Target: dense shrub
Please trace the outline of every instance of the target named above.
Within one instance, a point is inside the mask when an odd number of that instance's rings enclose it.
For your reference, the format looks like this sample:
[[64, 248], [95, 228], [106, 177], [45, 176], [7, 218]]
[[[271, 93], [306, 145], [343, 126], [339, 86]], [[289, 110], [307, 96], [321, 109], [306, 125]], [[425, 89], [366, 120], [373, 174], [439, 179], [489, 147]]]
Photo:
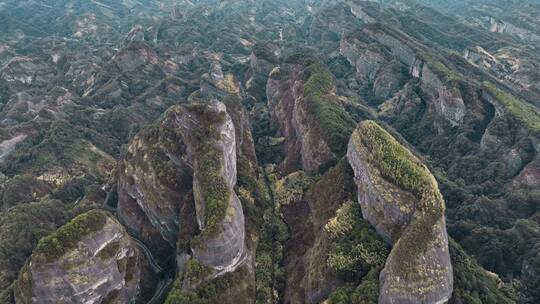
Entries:
[[78, 242], [84, 237], [91, 233], [98, 231], [105, 225], [107, 218], [106, 212], [101, 210], [93, 210], [78, 216], [65, 225], [61, 227], [55, 232], [40, 240], [34, 252], [34, 258], [37, 260], [43, 260], [44, 262], [48, 262], [55, 258], [61, 256], [68, 251], [76, 247]]
[[329, 267], [345, 280], [354, 282], [363, 276], [371, 269], [377, 267], [381, 267], [385, 262], [389, 251], [386, 245], [378, 235], [370, 224], [362, 218], [359, 204], [354, 202], [348, 201], [341, 206], [338, 210], [335, 217], [330, 220], [325, 226], [325, 230], [328, 234], [331, 241], [330, 249], [328, 254], [327, 263]]
[[345, 153], [349, 137], [355, 124], [351, 117], [343, 108], [334, 92], [335, 88], [334, 77], [326, 65], [320, 62], [316, 62], [308, 66], [305, 71], [306, 79], [304, 86], [304, 93], [309, 109], [314, 116], [315, 125], [318, 125], [320, 132], [332, 151], [340, 156]]

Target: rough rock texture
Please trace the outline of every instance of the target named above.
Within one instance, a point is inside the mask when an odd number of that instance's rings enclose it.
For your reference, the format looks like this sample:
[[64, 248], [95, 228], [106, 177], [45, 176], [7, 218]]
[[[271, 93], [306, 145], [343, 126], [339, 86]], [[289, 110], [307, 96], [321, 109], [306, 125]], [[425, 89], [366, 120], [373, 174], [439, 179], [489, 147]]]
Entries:
[[498, 58], [491, 54], [483, 48], [479, 46], [474, 47], [465, 49], [464, 58], [471, 63], [475, 65], [494, 72], [496, 75], [501, 76], [509, 73], [509, 67], [505, 62], [501, 62]]
[[403, 64], [395, 60], [387, 54], [370, 46], [370, 41], [360, 41], [366, 39], [366, 37], [359, 37], [356, 33], [349, 36], [343, 36], [340, 43], [340, 53], [347, 58], [348, 62], [356, 69], [356, 75], [364, 87], [371, 86], [369, 89], [375, 100], [379, 102], [385, 101], [397, 92], [404, 83], [406, 73], [403, 73], [404, 68]]
[[431, 95], [432, 102], [436, 113], [448, 120], [453, 125], [458, 125], [462, 124], [464, 119], [466, 110], [464, 101], [458, 88], [444, 84], [441, 80], [432, 70], [427, 64], [424, 63], [421, 76], [422, 88], [426, 93]]
[[179, 226], [179, 213], [183, 205], [192, 200], [192, 169], [186, 159], [186, 148], [173, 126], [164, 121], [157, 126], [143, 131], [134, 138], [119, 166], [118, 193], [118, 215], [128, 227], [138, 234], [143, 242], [149, 246], [156, 255], [165, 259], [172, 255], [176, 243]]
[[[186, 262], [191, 258], [210, 271], [202, 279], [211, 279], [234, 271], [246, 262], [249, 255], [246, 245], [245, 223], [242, 205], [234, 190], [237, 180], [237, 157], [241, 156], [248, 160], [257, 161], [246, 115], [241, 104], [242, 95], [239, 84], [233, 76], [222, 72], [219, 56], [215, 56], [209, 73], [203, 74], [200, 89], [190, 96], [189, 104], [170, 108], [163, 116], [159, 123], [140, 132], [130, 145], [119, 166], [118, 199], [118, 215], [127, 226], [131, 228], [162, 262], [170, 261], [171, 257], [176, 256], [176, 264], [180, 275], [184, 272]], [[185, 281], [184, 288], [190, 289], [202, 281], [192, 282]], [[228, 104], [229, 109], [220, 100]]]
[[0, 77], [7, 82], [10, 88], [14, 90], [21, 89], [31, 85], [43, 86], [49, 83], [54, 77], [54, 72], [50, 67], [43, 63], [37, 62], [28, 57], [13, 57], [0, 71]]
[[309, 102], [304, 90], [306, 65], [301, 64], [290, 64], [275, 69], [271, 74], [267, 84], [267, 96], [273, 119], [279, 126], [279, 137], [285, 137], [284, 152], [285, 158], [280, 165], [281, 172], [289, 173], [301, 169], [311, 174], [317, 172], [321, 166], [336, 160], [336, 156], [329, 144], [321, 135], [321, 128], [312, 111], [313, 107]]
[[352, 176], [352, 171], [344, 159], [324, 174], [318, 182], [309, 185], [307, 190], [282, 208], [285, 220], [291, 229], [291, 238], [286, 245], [286, 257], [284, 261], [287, 278], [284, 297], [285, 303], [319, 303], [326, 298], [334, 289], [342, 284], [334, 272], [329, 267], [326, 261], [330, 244], [329, 236], [324, 227], [335, 214], [341, 203], [349, 199], [353, 199], [355, 187]]
[[81, 237], [75, 247], [52, 259], [43, 259], [39, 254], [34, 253], [20, 275], [15, 287], [15, 297], [16, 303], [128, 303], [140, 298], [141, 285], [148, 273], [148, 262], [144, 254], [133, 239], [131, 239], [125, 230], [115, 219], [103, 213], [103, 226], [98, 230]]
[[444, 203], [435, 179], [418, 159], [372, 120], [361, 123], [352, 135], [347, 156], [350, 164], [354, 170], [356, 183], [358, 187], [358, 199], [364, 216], [376, 229], [379, 234], [394, 246], [380, 276], [380, 292], [379, 303], [443, 303], [451, 297], [453, 285], [452, 270], [448, 248], [448, 239], [445, 226]]
[[[202, 246], [192, 246], [193, 255], [202, 263], [222, 273], [234, 271], [237, 267], [245, 261], [246, 255], [244, 217], [241, 204], [233, 189], [236, 183], [236, 140], [234, 124], [226, 111], [225, 105], [221, 103], [208, 104], [210, 105], [201, 104], [190, 107], [178, 107], [173, 110], [173, 115], [179, 131], [188, 147], [188, 151], [194, 168], [193, 177], [193, 189], [197, 222], [202, 234], [198, 241]], [[228, 188], [229, 196], [224, 210], [225, 214], [219, 226], [217, 233], [204, 233], [208, 224], [208, 202], [205, 193], [210, 185], [205, 183], [202, 170], [208, 169], [199, 165], [204, 160], [200, 150], [204, 143], [200, 141], [206, 141], [208, 145], [217, 151], [219, 160], [219, 166], [217, 174], [223, 178]], [[193, 134], [202, 131], [213, 129], [218, 135], [215, 140], [211, 135], [205, 139]], [[223, 119], [213, 122], [204, 120], [204, 115], [220, 117]], [[223, 193], [219, 195], [227, 195]]]
[[[277, 59], [271, 47], [267, 45], [255, 45], [250, 56], [250, 68], [246, 76], [246, 91], [259, 100], [264, 100], [266, 97], [266, 92], [265, 87], [270, 73], [277, 63]], [[246, 42], [249, 46], [252, 43]]]
[[[540, 151], [540, 145], [538, 145], [538, 123], [535, 119], [535, 108], [529, 106], [513, 96], [495, 89], [489, 85], [485, 85], [482, 94], [482, 98], [494, 107], [494, 115], [490, 122], [487, 126], [481, 139], [480, 146], [483, 151], [487, 153], [497, 153], [497, 158], [505, 165], [507, 176], [514, 178], [514, 185], [520, 186], [533, 187], [538, 184], [538, 178], [540, 174], [538, 171], [538, 157], [537, 155]], [[515, 123], [517, 123], [523, 126], [519, 126]]]

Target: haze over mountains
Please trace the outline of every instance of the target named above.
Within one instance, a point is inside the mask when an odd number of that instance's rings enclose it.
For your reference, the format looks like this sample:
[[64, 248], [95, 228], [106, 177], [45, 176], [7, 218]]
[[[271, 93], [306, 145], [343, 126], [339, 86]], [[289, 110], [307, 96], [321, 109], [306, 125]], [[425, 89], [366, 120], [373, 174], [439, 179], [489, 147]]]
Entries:
[[143, 0], [103, 1], [46, 0], [0, 1], [0, 303], [445, 303], [540, 303], [540, 1], [306, 0], [221, 1]]

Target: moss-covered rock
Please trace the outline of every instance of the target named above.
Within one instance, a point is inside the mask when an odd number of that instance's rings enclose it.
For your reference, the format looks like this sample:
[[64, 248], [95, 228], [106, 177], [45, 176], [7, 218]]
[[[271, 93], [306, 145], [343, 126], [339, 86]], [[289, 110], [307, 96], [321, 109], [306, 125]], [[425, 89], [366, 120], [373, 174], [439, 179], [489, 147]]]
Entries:
[[435, 179], [419, 159], [376, 123], [372, 121], [363, 121], [352, 135], [349, 145], [348, 159], [355, 172], [355, 177], [358, 188], [358, 198], [364, 216], [377, 230], [385, 238], [394, 245], [381, 275], [381, 293], [379, 303], [391, 303], [396, 300], [401, 303], [436, 302], [448, 300], [452, 292], [452, 267], [450, 260], [444, 214], [444, 203]]

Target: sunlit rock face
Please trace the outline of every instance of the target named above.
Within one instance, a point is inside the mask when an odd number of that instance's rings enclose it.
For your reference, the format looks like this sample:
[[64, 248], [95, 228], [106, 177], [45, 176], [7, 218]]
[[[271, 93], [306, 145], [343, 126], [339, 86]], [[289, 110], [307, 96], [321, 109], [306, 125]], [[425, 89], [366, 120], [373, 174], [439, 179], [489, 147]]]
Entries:
[[[147, 258], [136, 243], [127, 233], [120, 223], [110, 216], [102, 211], [90, 211], [99, 218], [92, 218], [92, 222], [78, 223], [82, 229], [92, 231], [85, 235], [78, 235], [79, 239], [60, 255], [55, 257], [48, 256], [44, 257], [38, 245], [38, 251], [34, 253], [20, 274], [15, 287], [15, 303], [59, 303], [63, 302], [78, 303], [126, 303], [140, 299], [142, 286], [149, 277], [150, 271]], [[89, 228], [97, 223], [100, 225], [99, 229]], [[73, 221], [79, 221], [78, 217]]]
[[444, 213], [444, 203], [436, 181], [429, 171], [415, 156], [402, 146], [388, 133], [373, 121], [361, 122], [351, 137], [347, 157], [355, 175], [355, 180], [358, 187], [358, 201], [361, 206], [363, 215], [376, 229], [381, 236], [394, 246], [380, 275], [380, 290], [379, 303], [444, 303], [450, 298], [453, 288], [452, 266], [450, 260]]

